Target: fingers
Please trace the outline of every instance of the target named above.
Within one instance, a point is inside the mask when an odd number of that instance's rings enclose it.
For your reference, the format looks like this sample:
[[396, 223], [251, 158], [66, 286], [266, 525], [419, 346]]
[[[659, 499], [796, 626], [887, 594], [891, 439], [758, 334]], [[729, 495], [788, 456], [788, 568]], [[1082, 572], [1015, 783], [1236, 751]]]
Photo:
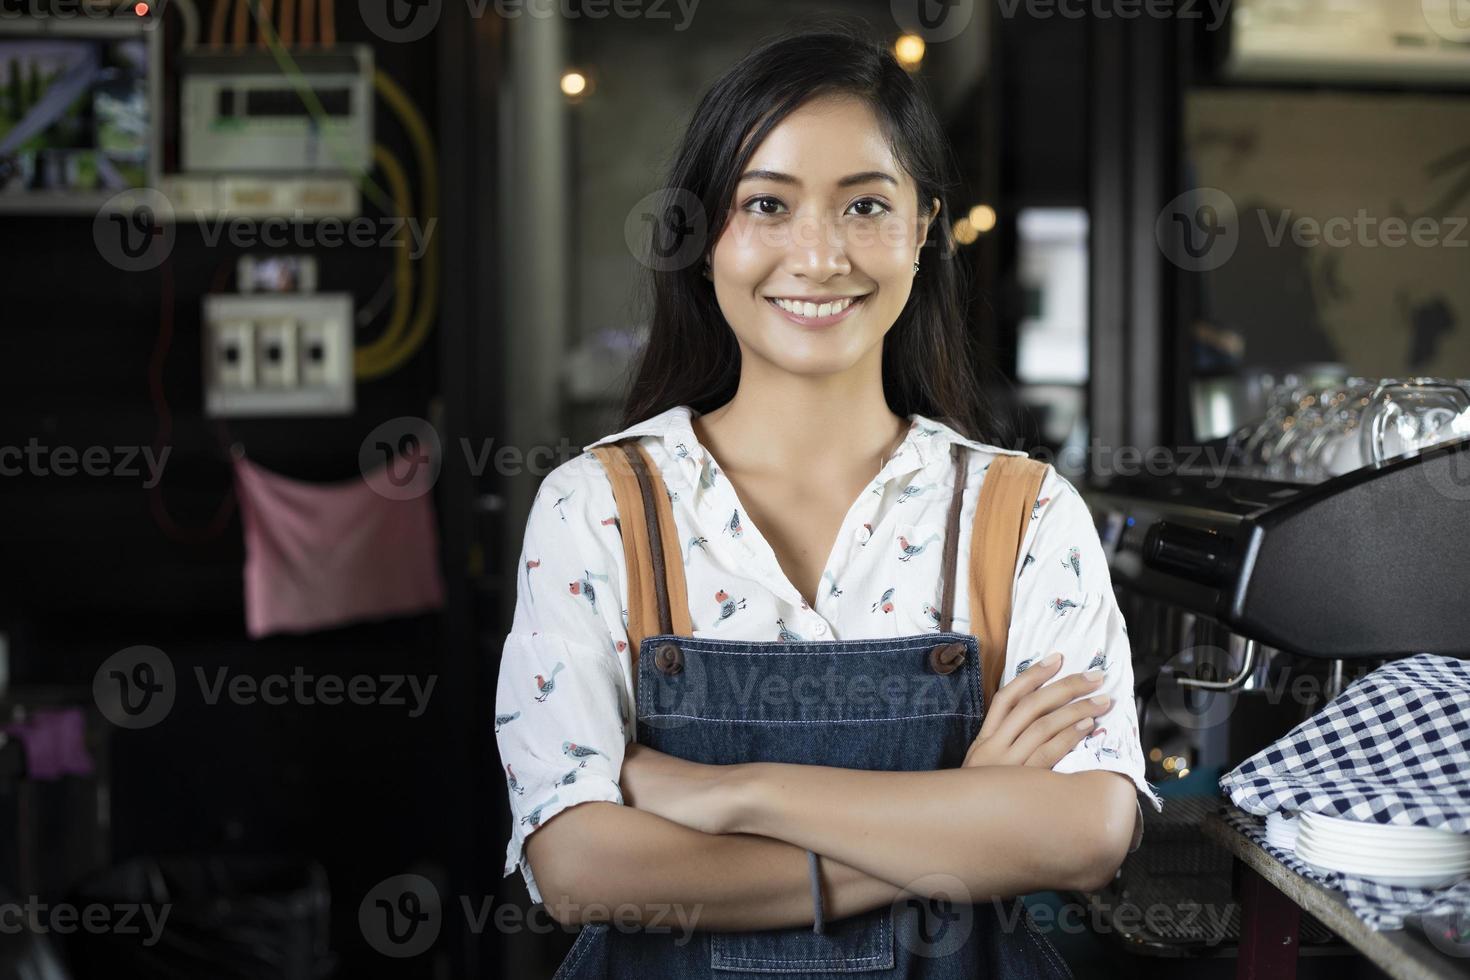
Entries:
[[991, 704], [987, 708], [980, 735], [988, 737], [999, 730], [1018, 702], [1038, 689], [1046, 681], [1055, 675], [1064, 660], [1059, 652], [1054, 652], [1039, 662], [1020, 672], [1011, 681], [999, 687]]
[[1027, 760], [1025, 765], [1051, 769], [1096, 727], [1096, 718], [1087, 717], [1063, 729], [1036, 749]]
[[1097, 689], [1105, 675], [1103, 671], [1095, 670], [1077, 674], [1072, 674], [1035, 689], [1021, 696], [1009, 710], [1002, 724], [996, 731], [996, 736], [1011, 742], [1021, 737], [1022, 733], [1039, 719], [1074, 701], [1078, 698], [1087, 696]]
[[1106, 712], [1111, 705], [1113, 699], [1105, 693], [1078, 700], [1052, 711], [1033, 722], [1015, 742], [1017, 753], [1027, 765], [1039, 764], [1036, 753], [1042, 752], [1044, 757], [1051, 759], [1046, 764], [1048, 768], [1068, 752], [1095, 727], [1096, 718]]

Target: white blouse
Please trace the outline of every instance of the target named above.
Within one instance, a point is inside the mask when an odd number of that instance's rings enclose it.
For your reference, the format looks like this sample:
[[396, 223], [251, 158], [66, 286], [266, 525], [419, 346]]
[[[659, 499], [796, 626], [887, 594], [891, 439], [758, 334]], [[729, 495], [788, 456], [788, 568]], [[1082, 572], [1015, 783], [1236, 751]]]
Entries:
[[[953, 479], [950, 443], [973, 447], [962, 506], [954, 608], [954, 631], [969, 632], [968, 544], [985, 469], [996, 454], [1025, 455], [963, 438], [953, 428], [916, 414], [900, 448], [850, 508], [836, 539], [814, 608], [806, 603], [691, 426], [694, 410], [680, 405], [583, 448], [637, 435], [665, 482], [683, 551], [693, 635], [741, 640], [888, 638], [937, 630], [942, 543]], [[625, 559], [614, 496], [600, 461], [587, 451], [546, 475], [532, 504], [520, 557], [517, 602], [499, 669], [495, 729], [514, 819], [503, 874], [521, 869], [533, 901], [542, 901], [523, 851], [526, 837], [562, 809], [588, 800], [623, 802], [618, 783], [625, 744], [635, 739], [632, 665], [626, 631]], [[1060, 773], [1102, 768], [1126, 774], [1158, 811], [1163, 803], [1144, 777], [1129, 642], [1094, 523], [1075, 488], [1049, 465], [1024, 540], [1016, 574], [1003, 684], [1043, 655], [1060, 650], [1066, 658], [1058, 676], [1101, 666], [1107, 674], [1098, 690], [1114, 699], [1094, 730], [1053, 768]]]

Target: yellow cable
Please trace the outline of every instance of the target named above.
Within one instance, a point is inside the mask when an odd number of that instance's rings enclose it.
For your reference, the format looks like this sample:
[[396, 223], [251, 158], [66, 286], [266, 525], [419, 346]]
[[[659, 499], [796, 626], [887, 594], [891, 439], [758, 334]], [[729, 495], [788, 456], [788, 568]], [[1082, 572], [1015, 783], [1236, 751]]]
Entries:
[[439, 276], [437, 222], [439, 206], [439, 195], [436, 153], [428, 127], [421, 114], [401, 88], [380, 69], [375, 74], [375, 87], [384, 101], [398, 116], [415, 148], [420, 181], [423, 188], [423, 206], [420, 216], [427, 239], [413, 323], [405, 338], [390, 337], [391, 328], [381, 337], [357, 351], [356, 361], [359, 378], [377, 377], [396, 369], [421, 347], [432, 327], [437, 310]]
[[[358, 377], [374, 377], [387, 372], [375, 371], [377, 355], [368, 357], [368, 349], [387, 349], [399, 342], [408, 323], [412, 296], [412, 267], [408, 250], [409, 240], [406, 227], [400, 226], [397, 233], [398, 243], [394, 260], [394, 299], [388, 325], [383, 334], [368, 346], [357, 350], [355, 354], [355, 371]], [[408, 219], [411, 215], [409, 186], [402, 164], [382, 143], [374, 146], [374, 160], [385, 176], [394, 202], [396, 215]]]

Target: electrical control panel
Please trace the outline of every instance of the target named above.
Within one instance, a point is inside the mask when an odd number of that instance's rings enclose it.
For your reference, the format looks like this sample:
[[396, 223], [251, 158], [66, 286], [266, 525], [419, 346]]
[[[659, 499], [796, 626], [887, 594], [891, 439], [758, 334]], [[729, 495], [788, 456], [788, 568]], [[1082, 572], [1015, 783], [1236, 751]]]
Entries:
[[269, 51], [196, 53], [185, 57], [182, 68], [180, 118], [181, 162], [185, 171], [193, 175], [210, 172], [323, 174], [328, 173], [360, 173], [372, 168], [374, 63], [371, 47], [351, 44], [324, 51], [292, 51], [289, 75]]
[[354, 407], [353, 299], [349, 293], [253, 293], [208, 295], [203, 299], [205, 411], [211, 417], [351, 414]]

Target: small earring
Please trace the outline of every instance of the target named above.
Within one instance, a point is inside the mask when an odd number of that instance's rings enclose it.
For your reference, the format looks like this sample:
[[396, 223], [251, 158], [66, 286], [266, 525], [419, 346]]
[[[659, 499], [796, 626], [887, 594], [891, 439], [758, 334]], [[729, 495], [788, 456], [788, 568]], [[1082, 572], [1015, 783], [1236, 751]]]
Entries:
[[917, 259], [913, 265], [913, 272], [916, 273], [919, 271], [920, 265], [919, 261]]

